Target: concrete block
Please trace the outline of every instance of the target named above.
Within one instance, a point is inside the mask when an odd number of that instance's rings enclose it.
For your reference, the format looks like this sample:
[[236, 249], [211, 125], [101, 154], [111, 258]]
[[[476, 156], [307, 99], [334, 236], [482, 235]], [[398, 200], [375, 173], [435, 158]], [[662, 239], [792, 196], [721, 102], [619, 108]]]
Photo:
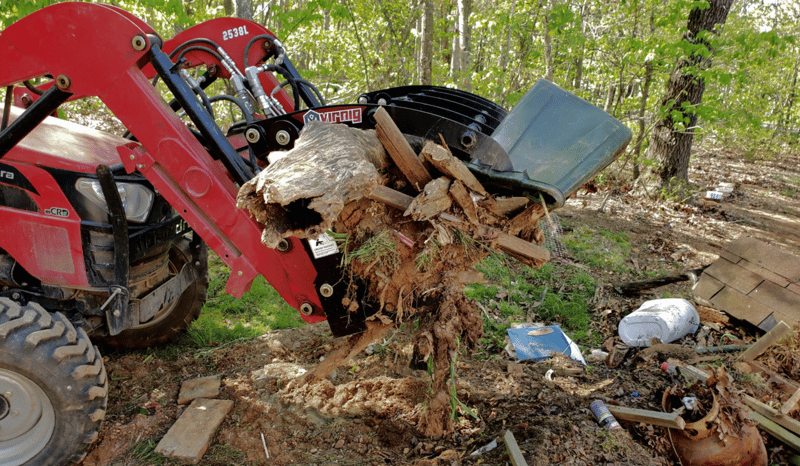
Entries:
[[198, 463], [208, 448], [217, 429], [233, 406], [233, 401], [227, 400], [214, 400], [198, 398], [185, 410], [161, 440], [155, 449], [156, 453], [169, 457], [178, 459], [194, 464]]
[[197, 398], [205, 398], [209, 399], [218, 398], [221, 380], [219, 376], [209, 376], [185, 381], [182, 383], [180, 392], [178, 398], [178, 404], [187, 404]]

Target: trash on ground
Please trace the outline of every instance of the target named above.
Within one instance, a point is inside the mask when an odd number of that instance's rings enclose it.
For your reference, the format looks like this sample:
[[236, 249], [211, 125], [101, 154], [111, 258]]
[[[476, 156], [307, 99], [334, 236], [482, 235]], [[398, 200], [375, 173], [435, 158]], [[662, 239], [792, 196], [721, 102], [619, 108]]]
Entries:
[[515, 329], [509, 328], [507, 332], [519, 360], [524, 360], [531, 359], [537, 361], [549, 358], [554, 353], [559, 353], [567, 355], [586, 366], [586, 362], [582, 355], [578, 346], [562, 331], [560, 327], [555, 325], [536, 328], [521, 328]]
[[650, 346], [650, 340], [655, 337], [662, 343], [669, 343], [697, 331], [700, 321], [699, 315], [693, 305], [685, 299], [668, 298], [646, 301], [635, 311], [623, 318], [619, 325], [619, 335], [628, 346]]

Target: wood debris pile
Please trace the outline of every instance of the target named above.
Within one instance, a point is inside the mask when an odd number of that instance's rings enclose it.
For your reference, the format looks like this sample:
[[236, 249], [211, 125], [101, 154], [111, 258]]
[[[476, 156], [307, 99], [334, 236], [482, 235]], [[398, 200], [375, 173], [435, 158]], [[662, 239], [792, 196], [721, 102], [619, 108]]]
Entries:
[[461, 161], [446, 147], [427, 140], [418, 156], [383, 108], [376, 112], [377, 131], [364, 131], [337, 124], [311, 122], [305, 126], [294, 147], [239, 190], [238, 207], [245, 209], [264, 226], [262, 243], [274, 248], [283, 237], [315, 238], [328, 231], [337, 240], [342, 256], [343, 273], [350, 275], [351, 288], [341, 305], [353, 312], [365, 304], [357, 299], [356, 283], [367, 284], [366, 294], [379, 311], [371, 318], [385, 326], [403, 323], [413, 318], [420, 320], [414, 339], [416, 357], [432, 371], [432, 395], [418, 427], [427, 435], [438, 435], [452, 430], [452, 367], [460, 344], [473, 348], [482, 335], [482, 321], [475, 304], [463, 294], [464, 283], [482, 282], [482, 275], [472, 267], [492, 251], [502, 251], [538, 268], [550, 259], [549, 251], [538, 245], [544, 238], [537, 226], [547, 208], [524, 197], [498, 198], [488, 193]]

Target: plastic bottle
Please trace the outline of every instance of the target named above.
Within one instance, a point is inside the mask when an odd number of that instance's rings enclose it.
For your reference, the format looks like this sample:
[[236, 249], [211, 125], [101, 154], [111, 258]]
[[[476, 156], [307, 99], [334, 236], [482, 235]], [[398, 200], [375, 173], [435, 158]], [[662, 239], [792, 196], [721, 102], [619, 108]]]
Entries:
[[600, 425], [608, 429], [621, 429], [621, 426], [608, 409], [602, 400], [595, 400], [590, 405], [590, 409]]
[[624, 343], [630, 346], [649, 346], [651, 338], [657, 338], [662, 343], [668, 343], [676, 340], [688, 334], [696, 332], [700, 322], [699, 316], [693, 305], [685, 299], [670, 298], [653, 300], [643, 303], [640, 308], [628, 315], [620, 321], [618, 330], [620, 336]]

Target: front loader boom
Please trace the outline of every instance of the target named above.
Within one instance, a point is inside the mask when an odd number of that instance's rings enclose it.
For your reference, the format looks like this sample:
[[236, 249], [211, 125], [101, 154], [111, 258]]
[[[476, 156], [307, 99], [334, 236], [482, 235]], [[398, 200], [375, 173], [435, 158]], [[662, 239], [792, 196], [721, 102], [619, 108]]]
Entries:
[[[258, 274], [263, 275], [291, 306], [302, 310], [303, 318], [310, 323], [325, 320], [325, 315], [313, 283], [316, 273], [300, 241], [293, 238], [283, 252], [264, 247], [260, 242], [261, 230], [249, 214], [236, 208], [237, 183], [241, 184], [252, 176], [242, 159], [194, 96], [188, 84], [178, 75], [179, 69], [164, 51], [154, 31], [143, 21], [116, 7], [87, 3], [60, 3], [41, 10], [10, 26], [0, 34], [0, 57], [15, 64], [0, 71], [0, 85], [9, 86], [40, 76], [53, 76], [56, 84], [39, 99], [40, 110], [33, 106], [0, 134], [0, 158], [60, 103], [70, 98], [97, 96], [129, 130], [136, 140], [117, 148], [126, 172], [141, 172], [190, 226], [218, 255], [232, 271], [225, 291], [238, 297], [247, 291]], [[257, 23], [226, 17], [224, 25], [205, 24], [202, 31], [226, 46], [237, 44], [240, 49], [228, 49], [230, 56], [242, 56], [248, 39], [260, 35], [275, 36]], [[204, 138], [208, 151], [161, 97], [149, 79], [156, 72], [165, 82]], [[190, 51], [184, 58], [194, 66], [208, 59], [206, 55]], [[263, 47], [252, 47], [253, 61], [264, 59]], [[291, 108], [291, 103], [283, 92], [277, 96], [284, 106]], [[215, 64], [221, 76], [227, 72], [221, 64]], [[272, 76], [266, 84], [271, 89], [277, 81]], [[223, 161], [224, 168], [215, 159]]]

